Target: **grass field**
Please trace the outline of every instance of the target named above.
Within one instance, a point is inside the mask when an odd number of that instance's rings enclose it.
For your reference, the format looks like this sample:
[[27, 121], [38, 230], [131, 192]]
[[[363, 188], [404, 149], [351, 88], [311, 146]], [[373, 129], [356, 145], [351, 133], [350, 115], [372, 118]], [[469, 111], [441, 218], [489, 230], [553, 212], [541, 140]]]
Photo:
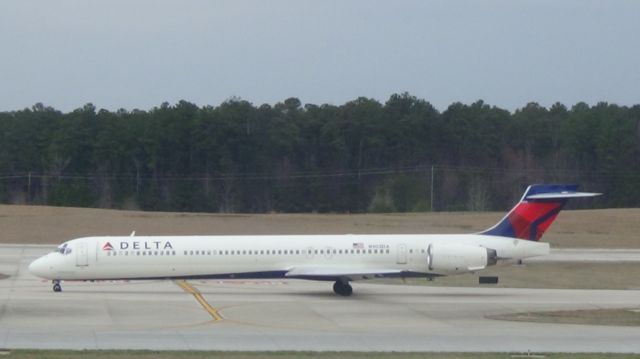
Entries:
[[[340, 214], [237, 214], [233, 215], [126, 211], [36, 206], [0, 205], [0, 243], [58, 244], [68, 239], [91, 235], [126, 235], [135, 229], [138, 235], [206, 234], [290, 234], [393, 233], [473, 233], [491, 225], [500, 219], [503, 213], [431, 213], [358, 215]], [[499, 287], [555, 288], [584, 289], [640, 289], [640, 266], [630, 263], [528, 263], [524, 265], [507, 265], [491, 267], [483, 271], [482, 275], [501, 277]], [[550, 241], [553, 247], [579, 247], [640, 248], [640, 209], [610, 209], [604, 210], [564, 211], [543, 239]], [[421, 279], [407, 279], [408, 284], [446, 286], [478, 286], [477, 275], [467, 274], [452, 277], [438, 278], [432, 282]]]
[[[92, 235], [127, 235], [135, 230], [138, 235], [255, 234], [351, 234], [426, 233], [471, 233], [488, 228], [500, 220], [504, 213], [440, 213], [375, 214], [205, 214], [128, 211], [37, 206], [0, 205], [0, 243], [57, 244], [69, 239]], [[554, 248], [640, 248], [640, 209], [608, 209], [600, 210], [564, 211], [544, 237]]]
[[534, 353], [403, 353], [391, 352], [387, 353], [345, 352], [210, 352], [192, 351], [174, 352], [168, 351], [164, 352], [144, 351], [49, 351], [27, 350], [18, 350], [16, 351], [6, 352], [4, 357], [14, 359], [30, 359], [43, 358], [58, 359], [75, 358], [98, 359], [126, 358], [145, 359], [168, 359], [173, 358], [196, 359], [206, 358], [227, 359], [291, 359], [295, 358], [316, 359], [376, 359], [380, 358], [399, 359], [415, 359], [419, 358], [434, 359], [469, 359], [473, 358], [488, 359], [531, 358], [544, 358], [559, 359], [563, 358], [576, 359], [589, 359], [612, 358], [620, 359], [639, 358], [640, 355], [600, 353], [592, 354]]
[[[480, 273], [484, 276], [499, 276], [499, 283], [495, 285], [478, 285], [478, 274], [465, 274], [447, 277], [435, 278], [432, 282], [424, 279], [407, 279], [405, 283], [413, 285], [470, 287], [494, 286], [509, 288], [543, 288], [566, 289], [640, 289], [640, 266], [636, 263], [589, 263], [585, 262], [565, 263], [554, 262], [544, 263], [534, 263], [522, 265], [514, 265], [508, 264], [487, 268]], [[377, 281], [384, 283], [399, 283], [399, 279], [390, 280], [385, 279]]]

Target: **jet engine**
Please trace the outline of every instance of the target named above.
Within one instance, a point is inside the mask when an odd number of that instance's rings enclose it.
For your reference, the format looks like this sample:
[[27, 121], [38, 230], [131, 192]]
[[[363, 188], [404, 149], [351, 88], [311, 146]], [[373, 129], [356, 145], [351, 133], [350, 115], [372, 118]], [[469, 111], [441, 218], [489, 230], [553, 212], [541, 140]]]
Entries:
[[472, 245], [440, 244], [429, 244], [427, 251], [427, 264], [429, 271], [439, 274], [454, 274], [477, 271], [497, 263], [497, 255], [496, 250]]

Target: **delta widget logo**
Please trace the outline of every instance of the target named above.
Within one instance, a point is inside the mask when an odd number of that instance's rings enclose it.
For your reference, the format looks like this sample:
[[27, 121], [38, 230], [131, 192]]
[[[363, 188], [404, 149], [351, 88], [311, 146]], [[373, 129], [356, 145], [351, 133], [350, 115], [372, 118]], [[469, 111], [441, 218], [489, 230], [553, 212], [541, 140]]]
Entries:
[[107, 242], [103, 245], [102, 249], [106, 251], [108, 251], [113, 250], [113, 246], [108, 242]]

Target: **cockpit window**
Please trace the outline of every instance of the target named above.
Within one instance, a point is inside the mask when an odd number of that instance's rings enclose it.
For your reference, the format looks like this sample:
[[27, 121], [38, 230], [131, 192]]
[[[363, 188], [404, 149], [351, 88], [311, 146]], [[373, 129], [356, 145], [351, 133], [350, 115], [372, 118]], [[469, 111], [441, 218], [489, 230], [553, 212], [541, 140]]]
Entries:
[[71, 253], [72, 251], [72, 249], [67, 245], [69, 244], [65, 243], [58, 247], [57, 252], [63, 255], [67, 255]]

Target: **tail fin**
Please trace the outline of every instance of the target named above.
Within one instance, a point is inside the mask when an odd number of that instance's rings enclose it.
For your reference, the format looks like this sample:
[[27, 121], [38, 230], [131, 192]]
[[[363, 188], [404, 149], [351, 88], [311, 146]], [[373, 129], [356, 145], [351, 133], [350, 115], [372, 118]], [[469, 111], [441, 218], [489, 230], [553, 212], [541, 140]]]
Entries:
[[600, 195], [599, 193], [593, 193], [577, 192], [578, 185], [559, 185], [530, 185], [525, 192], [519, 203], [498, 223], [494, 226], [480, 233], [480, 234], [509, 237], [535, 241], [539, 241], [542, 236], [552, 223], [570, 198], [592, 197]]

